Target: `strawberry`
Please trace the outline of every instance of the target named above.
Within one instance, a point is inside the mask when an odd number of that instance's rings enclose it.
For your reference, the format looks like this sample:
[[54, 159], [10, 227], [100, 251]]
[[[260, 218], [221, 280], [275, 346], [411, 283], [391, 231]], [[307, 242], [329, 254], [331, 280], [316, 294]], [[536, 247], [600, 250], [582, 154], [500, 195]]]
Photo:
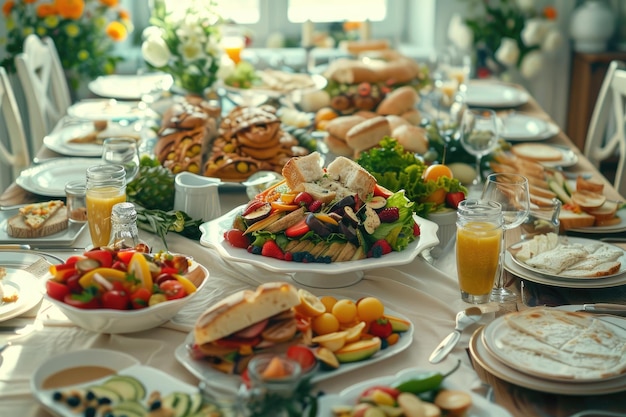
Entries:
[[392, 248], [388, 242], [384, 239], [379, 239], [373, 244], [368, 252], [368, 258], [378, 258], [393, 251]]
[[414, 223], [413, 228], [413, 235], [416, 236], [420, 236], [421, 232], [419, 225], [416, 223]]
[[305, 219], [303, 219], [297, 223], [296, 224], [289, 227], [285, 230], [285, 235], [288, 237], [293, 238], [302, 236], [310, 230], [310, 228], [306, 222]]
[[312, 212], [313, 213], [317, 212], [321, 210], [323, 204], [322, 201], [318, 200], [313, 200], [308, 206], [308, 211]]
[[446, 194], [445, 200], [447, 205], [452, 208], [457, 209], [460, 202], [464, 200], [466, 198], [464, 193], [460, 191], [456, 192], [450, 192]]
[[376, 196], [381, 196], [387, 198], [394, 194], [392, 192], [386, 188], [378, 184], [376, 184], [374, 188], [373, 195]]
[[263, 256], [270, 257], [282, 260], [284, 259], [284, 253], [274, 240], [267, 240], [262, 247], [261, 253]]
[[379, 338], [384, 339], [391, 335], [393, 332], [392, 323], [386, 318], [381, 316], [381, 318], [371, 321], [368, 333]]
[[239, 248], [247, 248], [250, 244], [250, 239], [248, 235], [244, 235], [244, 232], [238, 229], [230, 229], [224, 233], [224, 237], [227, 242], [234, 247]]
[[392, 223], [398, 220], [399, 218], [399, 208], [397, 207], [386, 207], [388, 208], [383, 208], [378, 214], [379, 218], [382, 223]]
[[305, 192], [301, 192], [296, 195], [296, 196], [293, 201], [293, 204], [295, 204], [306, 207], [313, 202], [313, 198], [309, 193]]

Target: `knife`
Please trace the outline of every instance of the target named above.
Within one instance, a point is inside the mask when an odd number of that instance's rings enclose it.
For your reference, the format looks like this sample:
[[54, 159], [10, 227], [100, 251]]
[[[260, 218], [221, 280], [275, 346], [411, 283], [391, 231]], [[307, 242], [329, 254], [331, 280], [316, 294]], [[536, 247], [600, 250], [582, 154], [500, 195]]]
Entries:
[[581, 311], [590, 313], [599, 314], [608, 314], [622, 316], [626, 316], [626, 305], [622, 304], [602, 303], [597, 303], [595, 304], [584, 304]]

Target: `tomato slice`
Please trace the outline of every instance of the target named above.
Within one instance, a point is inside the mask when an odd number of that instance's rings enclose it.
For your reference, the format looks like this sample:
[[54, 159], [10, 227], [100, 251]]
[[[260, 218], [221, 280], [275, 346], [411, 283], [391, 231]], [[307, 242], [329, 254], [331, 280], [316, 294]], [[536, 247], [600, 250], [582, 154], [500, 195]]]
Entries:
[[63, 301], [66, 295], [70, 294], [70, 288], [63, 283], [56, 281], [50, 278], [46, 283], [46, 290], [48, 295], [52, 298], [61, 301]]
[[135, 309], [140, 309], [148, 307], [150, 298], [152, 294], [150, 290], [146, 288], [141, 287], [133, 292], [130, 296], [131, 305]]
[[104, 308], [120, 310], [128, 310], [130, 303], [130, 298], [126, 291], [122, 290], [112, 290], [110, 291], [106, 291], [102, 296], [102, 304]]
[[72, 294], [68, 294], [64, 297], [63, 302], [74, 307], [82, 309], [96, 309], [102, 307], [99, 299], [95, 297], [90, 298], [86, 297], [83, 299], [82, 295]]
[[179, 299], [184, 297], [188, 294], [182, 284], [177, 280], [168, 280], [163, 282], [159, 285], [159, 289], [163, 292], [165, 296], [168, 300]]
[[286, 356], [296, 361], [300, 364], [302, 370], [304, 374], [309, 370], [314, 367], [317, 361], [313, 353], [308, 347], [300, 345], [293, 345], [288, 348], [286, 352]]
[[118, 251], [116, 254], [116, 258], [120, 261], [127, 265], [128, 265], [132, 257], [136, 252], [137, 251], [131, 250], [121, 250], [123, 251]]
[[113, 255], [110, 250], [102, 249], [96, 249], [84, 253], [85, 257], [96, 260], [100, 265], [102, 267], [109, 268], [113, 263]]

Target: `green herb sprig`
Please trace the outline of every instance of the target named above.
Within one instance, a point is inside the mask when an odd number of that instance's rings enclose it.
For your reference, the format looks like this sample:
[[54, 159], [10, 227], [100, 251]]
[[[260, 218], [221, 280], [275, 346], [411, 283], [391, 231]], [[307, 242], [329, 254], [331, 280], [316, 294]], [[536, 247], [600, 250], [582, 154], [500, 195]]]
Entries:
[[167, 211], [156, 209], [144, 209], [137, 206], [137, 226], [141, 229], [157, 235], [161, 238], [164, 246], [167, 249], [166, 235], [171, 231], [178, 233], [188, 238], [199, 241], [201, 234], [199, 227], [203, 222], [202, 219], [193, 219], [184, 212], [175, 210]]

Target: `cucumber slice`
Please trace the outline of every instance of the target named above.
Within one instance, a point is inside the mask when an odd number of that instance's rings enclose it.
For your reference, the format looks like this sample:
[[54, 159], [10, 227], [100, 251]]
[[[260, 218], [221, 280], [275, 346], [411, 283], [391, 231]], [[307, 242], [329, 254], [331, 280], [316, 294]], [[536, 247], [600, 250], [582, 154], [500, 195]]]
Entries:
[[199, 410], [198, 410], [194, 413], [188, 416], [189, 417], [211, 417], [217, 414], [218, 415], [222, 415], [216, 405], [210, 404], [203, 404]]
[[170, 409], [174, 411], [176, 417], [183, 417], [188, 415], [192, 401], [189, 395], [184, 393], [177, 392], [173, 392], [162, 398], [162, 406]]
[[126, 400], [112, 406], [112, 408], [116, 415], [119, 413], [120, 415], [124, 413], [129, 413], [135, 415], [145, 416], [148, 411], [144, 405], [137, 401], [133, 400]]
[[140, 400], [144, 398], [146, 394], [145, 388], [141, 382], [134, 377], [119, 375], [111, 378], [103, 383], [104, 386], [119, 393], [122, 398], [126, 400]]
[[199, 411], [202, 405], [203, 401], [201, 394], [197, 392], [190, 395], [189, 394], [190, 400], [190, 404], [188, 412], [189, 415], [195, 414], [198, 410]]

